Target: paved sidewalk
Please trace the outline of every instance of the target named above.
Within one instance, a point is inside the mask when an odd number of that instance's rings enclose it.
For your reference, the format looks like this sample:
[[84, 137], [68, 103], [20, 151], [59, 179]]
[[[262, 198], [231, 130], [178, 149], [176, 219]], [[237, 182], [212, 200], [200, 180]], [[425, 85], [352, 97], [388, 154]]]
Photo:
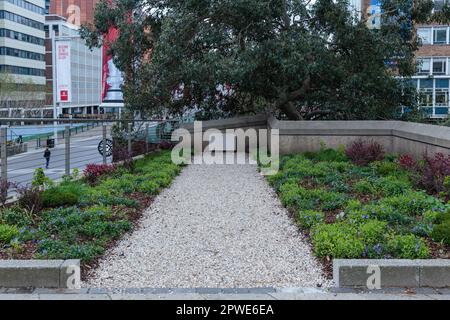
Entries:
[[421, 289], [414, 292], [399, 288], [370, 292], [348, 289], [344, 290], [334, 289], [298, 288], [287, 288], [277, 289], [273, 288], [235, 289], [226, 288], [222, 289], [208, 288], [185, 289], [134, 288], [122, 289], [88, 288], [77, 290], [21, 289], [0, 289], [0, 300], [230, 300], [347, 300], [450, 300], [450, 289]]

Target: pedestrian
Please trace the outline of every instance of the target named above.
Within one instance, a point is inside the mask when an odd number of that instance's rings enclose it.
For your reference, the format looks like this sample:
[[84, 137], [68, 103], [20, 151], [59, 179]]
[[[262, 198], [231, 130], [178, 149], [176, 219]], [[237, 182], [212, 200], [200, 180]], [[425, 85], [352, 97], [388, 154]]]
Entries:
[[44, 157], [46, 160], [46, 169], [50, 168], [49, 167], [49, 165], [51, 153], [48, 147], [47, 147], [44, 153]]

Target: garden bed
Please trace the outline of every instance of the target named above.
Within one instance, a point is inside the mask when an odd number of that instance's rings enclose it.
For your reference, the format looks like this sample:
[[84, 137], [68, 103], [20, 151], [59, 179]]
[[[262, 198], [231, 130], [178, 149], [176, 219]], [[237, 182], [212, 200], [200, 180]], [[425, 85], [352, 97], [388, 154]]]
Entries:
[[320, 152], [289, 155], [280, 158], [280, 171], [275, 175], [268, 177], [269, 183], [277, 192], [283, 205], [287, 207], [298, 225], [310, 243], [314, 253], [324, 264], [326, 275], [331, 276], [331, 264], [333, 258], [351, 259], [405, 259], [450, 258], [450, 209], [449, 197], [450, 183], [450, 158], [439, 154], [416, 160], [407, 155], [386, 155], [381, 146], [371, 142], [356, 141], [345, 149], [344, 145], [338, 150], [327, 149], [324, 145]]
[[37, 170], [32, 186], [18, 187], [19, 201], [0, 209], [0, 259], [81, 259], [83, 275], [96, 266], [98, 259], [125, 233], [133, 230], [142, 213], [151, 203], [154, 197], [164, 188], [168, 187], [172, 181], [181, 171], [181, 167], [172, 163], [169, 151], [160, 151], [146, 156], [139, 160], [126, 160], [123, 165], [88, 165], [81, 180], [74, 176], [64, 178], [63, 182], [57, 185], [44, 176], [42, 171]]

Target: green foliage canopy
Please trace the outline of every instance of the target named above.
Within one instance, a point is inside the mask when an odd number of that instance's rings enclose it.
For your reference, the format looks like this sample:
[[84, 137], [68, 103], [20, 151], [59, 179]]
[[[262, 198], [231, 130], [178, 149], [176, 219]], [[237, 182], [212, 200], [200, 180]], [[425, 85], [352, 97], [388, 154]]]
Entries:
[[[115, 26], [120, 32], [119, 39], [110, 46], [117, 65], [126, 75], [123, 88], [127, 105], [133, 110], [140, 110], [155, 114], [165, 112], [179, 114], [190, 108], [198, 108], [205, 119], [245, 113], [267, 111], [292, 119], [392, 119], [398, 116], [400, 106], [416, 106], [416, 91], [404, 83], [415, 71], [414, 55], [419, 43], [413, 27], [418, 22], [447, 21], [450, 13], [447, 5], [439, 14], [432, 14], [433, 3], [429, 0], [383, 0], [382, 23], [380, 29], [369, 29], [365, 18], [357, 20], [349, 9], [348, 1], [340, 0], [135, 0], [102, 0], [97, 4], [94, 25], [82, 27], [81, 33], [90, 45], [100, 45], [102, 33]], [[228, 84], [231, 90], [228, 94], [218, 90], [218, 86]]]

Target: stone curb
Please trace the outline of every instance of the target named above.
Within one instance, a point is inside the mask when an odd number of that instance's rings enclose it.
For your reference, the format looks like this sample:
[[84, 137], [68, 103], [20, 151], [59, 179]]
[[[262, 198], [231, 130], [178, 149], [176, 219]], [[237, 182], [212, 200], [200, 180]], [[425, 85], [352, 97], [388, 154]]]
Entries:
[[0, 300], [450, 300], [450, 289], [442, 289], [420, 288], [413, 290], [405, 288], [392, 288], [372, 291], [346, 288], [347, 289], [334, 288], [330, 289], [310, 288], [196, 288], [189, 289], [181, 288], [83, 288], [78, 290], [56, 289], [40, 289], [26, 288], [12, 289], [0, 288]]
[[29, 287], [38, 288], [68, 288], [72, 285], [80, 284], [80, 260], [0, 260], [0, 287], [11, 288], [25, 288]]
[[333, 262], [333, 279], [337, 288], [366, 288], [369, 283], [376, 286], [376, 278], [379, 274], [379, 284], [381, 288], [403, 287], [410, 288], [450, 288], [450, 260], [439, 259], [431, 260], [408, 260], [394, 259], [390, 260], [378, 259], [335, 259]]

